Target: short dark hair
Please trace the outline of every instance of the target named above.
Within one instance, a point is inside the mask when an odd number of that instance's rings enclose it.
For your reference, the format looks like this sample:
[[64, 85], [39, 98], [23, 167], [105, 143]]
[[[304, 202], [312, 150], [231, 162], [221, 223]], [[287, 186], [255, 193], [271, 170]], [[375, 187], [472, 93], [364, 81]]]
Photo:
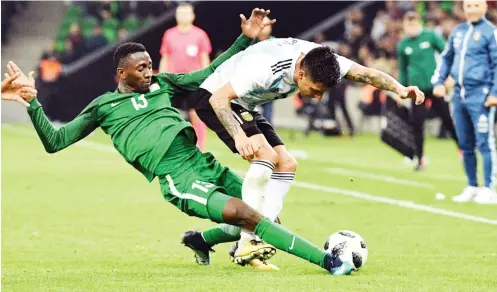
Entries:
[[142, 44], [133, 42], [129, 42], [121, 44], [117, 47], [114, 53], [113, 58], [116, 68], [120, 67], [125, 59], [129, 57], [129, 55], [139, 52], [146, 52], [146, 48]]
[[322, 83], [329, 88], [333, 87], [340, 82], [340, 67], [337, 59], [337, 55], [332, 51], [330, 47], [322, 46], [313, 49], [306, 54], [302, 61], [302, 68], [306, 71], [310, 78], [313, 82], [318, 82]]

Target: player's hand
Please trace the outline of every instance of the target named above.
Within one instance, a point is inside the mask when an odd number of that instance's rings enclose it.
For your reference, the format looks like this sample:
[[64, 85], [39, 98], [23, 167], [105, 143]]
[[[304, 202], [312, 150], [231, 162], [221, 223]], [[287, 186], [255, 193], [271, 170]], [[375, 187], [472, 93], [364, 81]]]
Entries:
[[497, 106], [497, 96], [488, 96], [484, 104], [485, 106], [486, 107]]
[[253, 39], [257, 37], [259, 34], [266, 26], [274, 24], [276, 21], [276, 19], [270, 20], [265, 17], [270, 14], [270, 10], [266, 10], [257, 8], [254, 8], [248, 21], [243, 14], [240, 14], [241, 22], [241, 26], [242, 32], [245, 36]]
[[441, 84], [436, 86], [435, 86], [433, 90], [433, 95], [440, 98], [445, 97], [447, 94], [447, 90], [445, 86]]
[[[23, 78], [22, 72], [15, 72], [15, 67], [10, 67], [10, 62], [8, 66], [9, 73], [5, 73], [6, 78], [2, 81], [1, 90], [2, 93], [1, 96], [3, 100], [12, 101], [18, 102], [27, 107], [31, 106], [25, 100], [30, 100], [36, 97], [37, 92], [33, 85], [32, 87], [30, 79], [26, 77], [26, 80], [30, 81], [29, 83], [25, 82]], [[30, 74], [30, 78], [32, 79], [32, 74]], [[33, 78], [32, 84], [34, 84], [34, 80]]]
[[416, 86], [410, 86], [408, 87], [404, 87], [398, 90], [398, 94], [401, 99], [414, 99], [416, 105], [419, 105], [423, 103], [425, 99], [425, 96], [423, 92]]
[[252, 139], [248, 138], [245, 134], [242, 134], [238, 136], [234, 137], [236, 149], [238, 150], [238, 152], [244, 159], [249, 160], [253, 159], [255, 154], [259, 151], [260, 146]]

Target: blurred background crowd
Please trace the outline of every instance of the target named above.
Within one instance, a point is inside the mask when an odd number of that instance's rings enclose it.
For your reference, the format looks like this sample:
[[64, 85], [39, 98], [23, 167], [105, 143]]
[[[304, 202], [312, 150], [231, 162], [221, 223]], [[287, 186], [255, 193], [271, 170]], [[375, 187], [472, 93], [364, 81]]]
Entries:
[[[223, 20], [214, 18], [207, 11], [207, 6], [217, 2], [193, 2], [191, 15], [180, 20], [176, 8], [186, 2], [178, 1], [65, 1], [63, 14], [51, 39], [50, 44], [39, 56], [38, 71], [38, 85], [46, 87], [47, 96], [39, 98], [46, 101], [48, 114], [62, 120], [67, 119], [52, 113], [52, 107], [56, 113], [62, 106], [59, 100], [53, 107], [49, 104], [56, 94], [63, 92], [61, 84], [64, 77], [64, 71], [72, 65], [90, 55], [96, 55], [108, 48], [125, 41], [135, 41], [152, 30], [162, 37], [144, 38], [153, 44], [154, 69], [158, 71], [174, 71], [175, 62], [184, 64], [184, 60], [192, 59], [194, 64], [175, 71], [180, 72], [203, 68], [227, 46], [210, 41], [223, 36], [218, 36], [220, 30], [206, 29], [195, 21], [202, 17], [202, 23], [212, 23]], [[354, 8], [352, 4], [337, 2], [329, 5], [344, 5], [345, 16], [331, 29], [314, 32], [308, 40], [332, 47], [336, 52], [361, 64], [381, 70], [395, 77], [399, 78], [396, 47], [399, 41], [404, 37], [403, 16], [408, 11], [417, 11], [424, 27], [433, 30], [446, 39], [453, 28], [464, 20], [461, 1], [372, 1], [364, 8]], [[291, 102], [293, 112], [309, 121], [305, 129], [306, 135], [327, 123], [327, 135], [341, 135], [345, 133], [352, 136], [361, 131], [368, 117], [381, 115], [381, 105], [387, 93], [355, 83], [343, 82], [326, 96], [320, 104], [303, 99], [297, 95]], [[7, 45], [13, 42], [9, 35], [13, 17], [35, 4], [23, 1], [10, 2], [2, 1], [2, 43]], [[181, 33], [170, 33], [166, 41], [166, 31], [181, 26], [185, 26], [184, 35], [191, 28], [197, 33], [189, 33], [194, 46], [185, 44], [185, 57], [174, 54], [173, 59], [167, 60], [167, 54], [175, 53], [168, 44], [185, 43], [185, 36]], [[289, 114], [270, 103], [260, 109], [270, 122], [279, 111], [282, 117]], [[296, 33], [291, 35], [281, 33], [281, 16], [273, 31], [269, 28], [260, 39], [272, 37], [296, 37]], [[487, 18], [497, 24], [497, 6], [495, 1], [488, 1], [489, 7]], [[279, 3], [265, 2], [268, 7], [274, 4], [274, 11], [285, 10]], [[293, 127], [283, 117], [278, 121], [285, 121], [276, 126]], [[167, 17], [169, 13], [173, 22], [160, 22], [161, 18]], [[441, 127], [438, 136], [443, 137], [448, 136]], [[198, 31], [202, 31], [202, 41], [198, 40]], [[187, 112], [187, 104], [178, 105]], [[194, 113], [189, 113], [188, 118], [195, 120]], [[200, 4], [202, 9], [193, 9]], [[337, 117], [337, 108], [342, 115]], [[318, 22], [319, 17], [311, 21]]]

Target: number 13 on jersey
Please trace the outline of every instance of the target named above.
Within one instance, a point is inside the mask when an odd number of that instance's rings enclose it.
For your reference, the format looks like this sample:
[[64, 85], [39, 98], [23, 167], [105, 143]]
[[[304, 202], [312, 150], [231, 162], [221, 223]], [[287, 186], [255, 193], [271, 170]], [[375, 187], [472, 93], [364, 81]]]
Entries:
[[136, 98], [131, 98], [132, 103], [135, 109], [135, 110], [139, 110], [147, 107], [148, 106], [148, 102], [144, 95], [143, 94]]

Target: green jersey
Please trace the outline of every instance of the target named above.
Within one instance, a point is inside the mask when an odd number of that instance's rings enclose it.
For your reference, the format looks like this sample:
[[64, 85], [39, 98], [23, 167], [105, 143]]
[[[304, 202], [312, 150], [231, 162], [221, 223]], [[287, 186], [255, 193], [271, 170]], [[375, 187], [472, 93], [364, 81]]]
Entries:
[[417, 86], [423, 91], [431, 91], [433, 87], [431, 82], [431, 78], [435, 72], [436, 66], [436, 52], [442, 52], [444, 49], [445, 43], [442, 37], [441, 37], [432, 31], [423, 29], [419, 35], [413, 38], [407, 37], [400, 41], [397, 47], [398, 65], [400, 73], [399, 80], [401, 84], [405, 86], [412, 85]]
[[[171, 106], [171, 98], [178, 98], [198, 89], [204, 80], [220, 65], [232, 56], [249, 46], [252, 40], [242, 35], [236, 41], [229, 49], [212, 62], [207, 68], [186, 74], [180, 74], [164, 73], [153, 76], [149, 93], [132, 93], [108, 92], [92, 101], [76, 118], [58, 130], [53, 127], [43, 111], [39, 102], [35, 98], [31, 102], [28, 111], [34, 126], [47, 152], [53, 153], [63, 149], [87, 136], [98, 127], [102, 128], [105, 133], [111, 136], [114, 146], [121, 155], [151, 182], [155, 176], [154, 171], [159, 163], [166, 153], [175, 137], [185, 128], [191, 128], [191, 124], [185, 121], [176, 109]], [[189, 135], [191, 139], [196, 140], [195, 135]], [[172, 165], [171, 170], [180, 166]]]

